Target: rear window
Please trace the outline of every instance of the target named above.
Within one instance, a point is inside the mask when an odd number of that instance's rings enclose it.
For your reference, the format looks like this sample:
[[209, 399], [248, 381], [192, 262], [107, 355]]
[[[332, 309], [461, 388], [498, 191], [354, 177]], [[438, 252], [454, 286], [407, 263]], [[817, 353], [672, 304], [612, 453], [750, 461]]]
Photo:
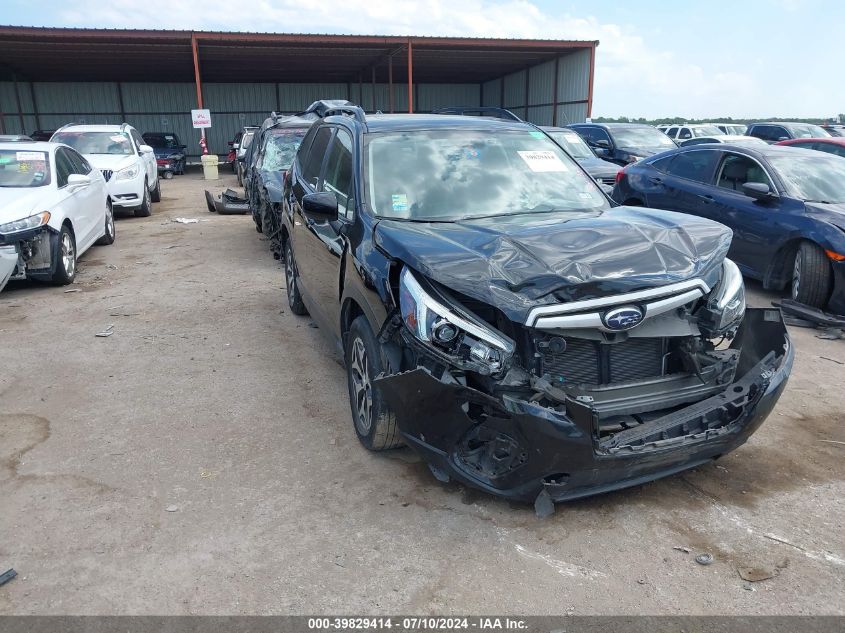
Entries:
[[42, 151], [20, 150], [13, 150], [1, 149], [0, 154], [0, 187], [9, 188], [30, 188], [43, 186], [50, 183], [50, 166], [48, 154]]
[[179, 148], [180, 144], [178, 138], [172, 134], [144, 134], [143, 139], [145, 143], [155, 148], [161, 148], [172, 149]]

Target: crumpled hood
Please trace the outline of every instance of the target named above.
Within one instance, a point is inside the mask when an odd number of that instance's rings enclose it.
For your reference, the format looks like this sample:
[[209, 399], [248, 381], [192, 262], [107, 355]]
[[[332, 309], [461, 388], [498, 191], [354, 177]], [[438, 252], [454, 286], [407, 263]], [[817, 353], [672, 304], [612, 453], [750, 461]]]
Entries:
[[115, 171], [128, 167], [136, 162], [137, 157], [133, 155], [94, 154], [86, 154], [84, 158], [94, 167], [101, 170], [105, 169]]
[[19, 188], [5, 187], [0, 187], [0, 224], [2, 224], [24, 218], [42, 211], [49, 210], [45, 195], [49, 191], [49, 186], [39, 187], [23, 187]]
[[266, 190], [270, 202], [275, 203], [281, 203], [282, 199], [284, 178], [284, 171], [276, 171], [262, 170], [261, 174], [264, 187]]
[[514, 321], [523, 322], [529, 310], [536, 306], [604, 296], [661, 286], [694, 278], [702, 278], [711, 286], [716, 283], [732, 237], [731, 230], [717, 222], [673, 212], [631, 207], [617, 207], [605, 211], [566, 213], [530, 214], [489, 218], [453, 223], [422, 223], [381, 219], [376, 228], [376, 244], [391, 256], [446, 287], [499, 308]]

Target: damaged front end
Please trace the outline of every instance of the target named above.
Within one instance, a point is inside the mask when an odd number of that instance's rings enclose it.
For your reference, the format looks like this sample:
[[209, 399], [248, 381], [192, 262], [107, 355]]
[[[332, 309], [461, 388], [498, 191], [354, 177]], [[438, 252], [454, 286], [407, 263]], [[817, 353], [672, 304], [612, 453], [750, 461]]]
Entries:
[[52, 279], [57, 263], [54, 259], [54, 255], [57, 251], [59, 232], [45, 224], [36, 228], [5, 234], [0, 234], [0, 279], [0, 290], [7, 281], [28, 279], [45, 280]]
[[375, 381], [393, 411], [406, 443], [423, 455], [439, 478], [451, 477], [494, 494], [525, 501], [533, 501], [542, 493], [561, 501], [635, 485], [698, 466], [741, 446], [766, 418], [786, 385], [793, 359], [792, 347], [779, 310], [746, 309], [741, 277], [732, 262], [725, 260], [721, 276], [712, 289], [700, 278], [644, 291], [531, 308], [522, 324], [514, 322], [493, 307], [454, 292], [403, 268], [398, 289], [399, 305], [379, 336], [391, 372]]

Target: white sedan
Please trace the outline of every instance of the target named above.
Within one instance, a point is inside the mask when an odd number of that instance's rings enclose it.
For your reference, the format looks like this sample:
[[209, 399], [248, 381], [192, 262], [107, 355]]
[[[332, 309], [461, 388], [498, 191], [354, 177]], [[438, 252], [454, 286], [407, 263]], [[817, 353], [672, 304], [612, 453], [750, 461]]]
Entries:
[[76, 274], [77, 258], [94, 244], [112, 244], [116, 237], [111, 203], [103, 175], [95, 169], [76, 151], [65, 145], [46, 142], [0, 142], [0, 291], [9, 279], [38, 279], [63, 285], [72, 283]]

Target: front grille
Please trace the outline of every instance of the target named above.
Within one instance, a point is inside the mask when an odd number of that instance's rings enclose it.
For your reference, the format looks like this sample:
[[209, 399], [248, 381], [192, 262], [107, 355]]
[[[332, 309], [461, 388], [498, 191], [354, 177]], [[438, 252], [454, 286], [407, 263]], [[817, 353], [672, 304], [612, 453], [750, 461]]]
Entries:
[[616, 177], [614, 176], [612, 177], [603, 177], [599, 179], [601, 183], [611, 186], [614, 186], [616, 182]]
[[618, 343], [608, 344], [590, 340], [575, 338], [565, 338], [566, 347], [563, 352], [551, 353], [545, 345], [539, 345], [542, 361], [542, 372], [549, 375], [553, 383], [562, 385], [583, 384], [597, 385], [646, 379], [663, 375], [663, 358], [666, 347], [666, 339], [658, 338], [632, 338]]
[[101, 171], [103, 175], [106, 182], [108, 182], [112, 176], [113, 172], [113, 170], [105, 169], [101, 170]]

